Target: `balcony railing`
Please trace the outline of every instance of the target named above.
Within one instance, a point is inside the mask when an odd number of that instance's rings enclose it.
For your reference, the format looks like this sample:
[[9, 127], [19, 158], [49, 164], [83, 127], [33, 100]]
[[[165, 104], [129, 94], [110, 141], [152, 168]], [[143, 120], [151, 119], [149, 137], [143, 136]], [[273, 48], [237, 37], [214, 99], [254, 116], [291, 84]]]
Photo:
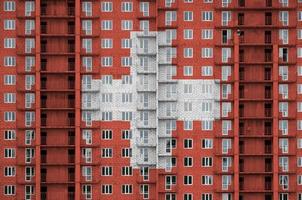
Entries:
[[75, 198], [75, 193], [73, 192], [68, 192], [68, 200], [74, 200]]
[[47, 163], [47, 156], [45, 155], [41, 155], [41, 163]]
[[41, 200], [47, 200], [47, 192], [41, 192]]
[[73, 155], [68, 155], [68, 163], [74, 163], [75, 161], [75, 156]]
[[68, 182], [74, 182], [75, 180], [75, 174], [73, 173], [69, 173], [68, 176]]

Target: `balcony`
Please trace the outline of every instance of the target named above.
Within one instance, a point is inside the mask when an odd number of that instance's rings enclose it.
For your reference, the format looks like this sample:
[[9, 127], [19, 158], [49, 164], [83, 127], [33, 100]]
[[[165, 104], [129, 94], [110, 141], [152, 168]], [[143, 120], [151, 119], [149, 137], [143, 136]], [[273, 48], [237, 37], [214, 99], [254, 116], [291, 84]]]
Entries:
[[75, 175], [74, 168], [69, 168], [68, 171], [68, 182], [74, 182], [75, 180]]
[[68, 163], [74, 163], [75, 161], [75, 155], [68, 155]]
[[75, 192], [68, 192], [68, 200], [74, 200], [75, 198]]
[[271, 154], [272, 152], [272, 148], [271, 141], [265, 141], [264, 149], [264, 153], [267, 154]]
[[265, 159], [265, 172], [272, 172], [272, 160], [270, 159]]
[[67, 10], [68, 16], [75, 16], [75, 7], [74, 3], [68, 3], [68, 7]]
[[270, 122], [265, 122], [264, 129], [264, 134], [267, 135], [272, 135], [272, 123]]
[[68, 145], [75, 145], [75, 137], [74, 132], [69, 132], [68, 141]]
[[266, 118], [267, 117], [272, 117], [272, 105], [270, 104], [265, 104], [264, 113]]
[[68, 34], [74, 34], [75, 32], [75, 23], [73, 22], [68, 22]]
[[272, 13], [265, 13], [265, 25], [272, 25]]
[[265, 187], [264, 185], [265, 190], [271, 190], [272, 188], [272, 177], [265, 177]]
[[41, 192], [41, 200], [47, 200], [47, 192]]

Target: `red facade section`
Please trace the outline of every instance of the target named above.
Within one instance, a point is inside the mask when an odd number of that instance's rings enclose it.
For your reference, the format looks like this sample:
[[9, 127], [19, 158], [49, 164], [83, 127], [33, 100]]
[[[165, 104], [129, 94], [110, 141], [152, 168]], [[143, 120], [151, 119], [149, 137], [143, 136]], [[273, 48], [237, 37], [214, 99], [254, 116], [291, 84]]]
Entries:
[[[269, 200], [302, 200], [302, 139], [300, 135], [302, 128], [302, 90], [301, 39], [302, 6], [301, 1], [245, 0], [37, 0], [2, 0], [0, 4], [0, 86], [0, 199], [7, 200], [87, 200], [91, 199], [112, 200], [120, 199], [127, 200]], [[91, 77], [90, 85], [107, 81], [115, 84], [126, 75], [131, 75], [131, 67], [125, 67], [125, 58], [133, 57], [133, 50], [141, 44], [130, 43], [133, 33], [146, 30], [157, 34], [176, 31], [170, 44], [162, 45], [156, 40], [156, 81], [160, 83], [159, 48], [171, 48], [175, 51], [170, 64], [175, 67], [175, 73], [171, 72], [173, 80], [168, 83], [207, 80], [219, 85], [219, 117], [204, 129], [202, 119], [192, 120], [192, 130], [187, 129], [182, 115], [174, 118], [176, 124], [167, 140], [169, 145], [164, 147], [171, 160], [171, 170], [160, 166], [160, 159], [165, 156], [160, 150], [158, 129], [155, 142], [146, 147], [155, 149], [154, 164], [141, 163], [133, 148], [146, 145], [135, 141], [133, 136], [142, 134], [132, 130], [133, 122], [113, 119], [105, 120], [100, 109], [92, 106], [89, 111], [96, 112], [100, 116], [90, 116], [90, 124], [85, 119], [88, 115], [84, 108], [83, 90], [87, 77]], [[180, 88], [176, 93], [178, 97], [187, 95]], [[155, 106], [157, 110], [161, 100], [157, 95]], [[131, 65], [141, 62], [130, 58]], [[140, 84], [139, 80], [133, 79], [134, 83]], [[96, 90], [91, 92], [104, 92]]]

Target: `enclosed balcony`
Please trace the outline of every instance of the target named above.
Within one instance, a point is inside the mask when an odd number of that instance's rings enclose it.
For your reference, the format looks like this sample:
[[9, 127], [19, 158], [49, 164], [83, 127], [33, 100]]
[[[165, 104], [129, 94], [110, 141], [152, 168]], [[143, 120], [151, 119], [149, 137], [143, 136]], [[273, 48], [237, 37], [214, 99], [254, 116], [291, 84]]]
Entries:
[[67, 1], [59, 1], [54, 3], [54, 1], [42, 1], [40, 7], [41, 17], [45, 18], [48, 17], [48, 18], [55, 17], [57, 18], [62, 17], [71, 17], [75, 16], [75, 3], [71, 1], [65, 2]]
[[49, 111], [41, 113], [41, 126], [47, 128], [64, 128], [73, 127], [75, 124], [75, 116], [74, 112], [68, 112], [64, 111], [59, 115], [58, 116], [55, 110], [49, 110]]

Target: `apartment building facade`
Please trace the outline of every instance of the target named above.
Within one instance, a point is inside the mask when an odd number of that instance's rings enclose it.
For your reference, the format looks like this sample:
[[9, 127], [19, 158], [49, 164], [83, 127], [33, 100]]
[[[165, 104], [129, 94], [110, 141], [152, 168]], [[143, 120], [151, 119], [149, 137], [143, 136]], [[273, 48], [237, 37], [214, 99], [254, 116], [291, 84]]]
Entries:
[[0, 4], [0, 49], [0, 81], [1, 85], [0, 112], [0, 200], [46, 200], [118, 200], [149, 200], [302, 200], [302, 80], [302, 0], [82, 0], [2, 0]]

